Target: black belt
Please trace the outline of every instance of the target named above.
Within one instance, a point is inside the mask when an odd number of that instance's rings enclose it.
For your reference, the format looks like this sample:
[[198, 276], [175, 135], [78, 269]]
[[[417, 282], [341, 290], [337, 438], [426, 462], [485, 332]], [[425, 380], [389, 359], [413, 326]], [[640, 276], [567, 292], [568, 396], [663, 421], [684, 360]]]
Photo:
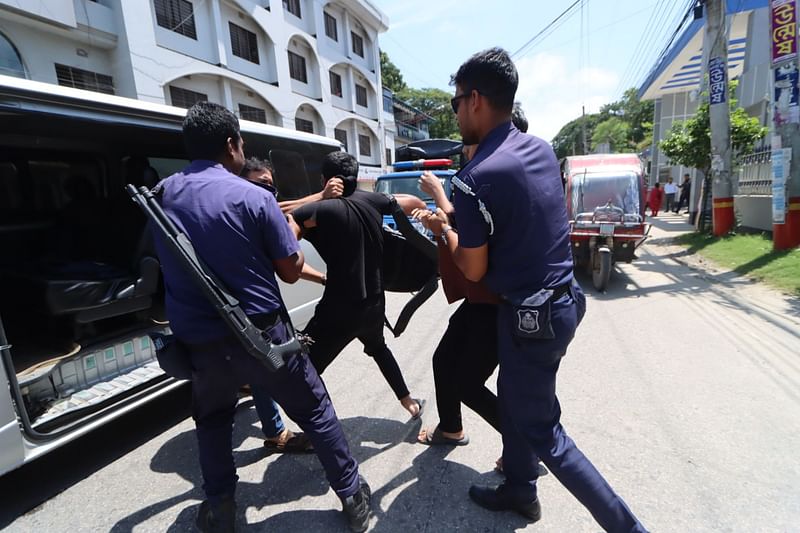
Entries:
[[[230, 342], [237, 342], [236, 336], [232, 334], [220, 338], [201, 343], [193, 343], [181, 341], [185, 346], [194, 351], [215, 351], [219, 350], [221, 346]], [[281, 310], [276, 310], [271, 312], [248, 315], [248, 317], [255, 326], [262, 330], [268, 329], [276, 325], [281, 319]]]
[[[540, 290], [549, 290], [554, 291], [550, 298], [552, 302], [553, 301], [557, 300], [569, 292], [573, 284], [572, 280], [560, 285], [553, 288], [546, 288]], [[510, 303], [507, 297], [501, 295], [500, 299], [505, 302]], [[534, 291], [529, 294], [534, 294], [539, 291]]]
[[570, 291], [573, 283], [571, 279], [571, 281], [558, 286], [555, 288], [549, 290], [553, 290], [553, 294], [551, 297], [553, 301], [558, 299]]

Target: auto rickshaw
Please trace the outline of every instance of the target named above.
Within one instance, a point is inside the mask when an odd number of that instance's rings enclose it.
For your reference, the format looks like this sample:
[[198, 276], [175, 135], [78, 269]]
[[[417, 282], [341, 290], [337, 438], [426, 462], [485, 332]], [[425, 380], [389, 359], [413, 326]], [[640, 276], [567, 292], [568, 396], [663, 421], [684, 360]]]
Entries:
[[645, 187], [643, 167], [640, 159], [634, 154], [597, 154], [595, 155], [567, 157], [561, 167], [565, 181], [565, 193], [570, 229], [571, 246], [575, 265], [583, 267], [591, 274], [594, 287], [600, 291], [606, 291], [614, 263], [620, 261], [630, 263], [635, 257], [634, 250], [646, 239], [650, 227], [645, 222]]

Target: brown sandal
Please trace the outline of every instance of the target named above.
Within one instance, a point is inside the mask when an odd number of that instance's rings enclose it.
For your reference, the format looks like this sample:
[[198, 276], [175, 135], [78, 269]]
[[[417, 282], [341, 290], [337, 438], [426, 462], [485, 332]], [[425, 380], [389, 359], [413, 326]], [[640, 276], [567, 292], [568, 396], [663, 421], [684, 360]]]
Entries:
[[268, 439], [264, 441], [264, 447], [271, 453], [287, 453], [292, 454], [313, 453], [314, 449], [313, 445], [306, 435], [301, 432], [297, 433], [294, 433], [292, 437], [282, 442], [273, 441]]

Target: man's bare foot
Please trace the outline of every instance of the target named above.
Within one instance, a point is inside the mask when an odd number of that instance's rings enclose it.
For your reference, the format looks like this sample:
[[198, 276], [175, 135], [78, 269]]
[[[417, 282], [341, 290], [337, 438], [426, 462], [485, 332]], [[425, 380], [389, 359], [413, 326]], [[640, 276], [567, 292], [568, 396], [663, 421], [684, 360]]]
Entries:
[[412, 398], [408, 395], [401, 399], [400, 400], [401, 404], [409, 413], [414, 420], [418, 419], [421, 415], [423, 411], [424, 407], [425, 401]]
[[278, 446], [284, 446], [289, 440], [295, 436], [293, 432], [285, 428], [281, 433], [273, 437], [265, 438], [265, 440]]
[[[465, 437], [465, 432], [462, 430], [458, 432], [447, 432], [439, 430], [436, 438], [444, 437], [446, 439], [454, 441], [462, 441]], [[417, 439], [419, 443], [430, 444], [433, 437], [434, 432], [436, 432], [438, 428], [433, 429], [423, 428], [419, 433]]]
[[279, 435], [269, 438], [265, 438], [264, 446], [269, 452], [288, 453], [309, 453], [314, 451], [313, 445], [304, 433], [295, 433], [285, 428]]

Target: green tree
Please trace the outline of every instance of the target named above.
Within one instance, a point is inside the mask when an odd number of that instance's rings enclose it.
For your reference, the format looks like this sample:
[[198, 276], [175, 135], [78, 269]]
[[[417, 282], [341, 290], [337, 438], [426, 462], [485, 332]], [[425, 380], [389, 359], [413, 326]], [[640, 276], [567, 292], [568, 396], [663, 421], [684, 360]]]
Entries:
[[450, 104], [451, 94], [440, 89], [434, 88], [417, 89], [408, 87], [398, 93], [396, 97], [432, 117], [434, 121], [429, 127], [430, 138], [444, 138], [457, 139], [461, 138], [456, 119]]
[[585, 121], [587, 143], [591, 140], [597, 124], [608, 118], [608, 115], [595, 114], [591, 114], [584, 117], [577, 118], [564, 125], [556, 136], [552, 139], [551, 143], [556, 154], [559, 159], [572, 155], [585, 155], [589, 150], [584, 150], [583, 141], [583, 122]]
[[[709, 105], [707, 98], [699, 105], [695, 115], [685, 121], [674, 123], [667, 136], [659, 144], [660, 151], [665, 155], [675, 164], [700, 169], [708, 179], [711, 163], [711, 153]], [[738, 102], [734, 97], [737, 84], [733, 82], [729, 85], [730, 137], [733, 156], [735, 162], [737, 155], [750, 151], [758, 140], [764, 137], [768, 131], [766, 127], [761, 126], [757, 118], [751, 117], [743, 109], [738, 106]]]
[[641, 101], [638, 96], [638, 90], [634, 88], [630, 88], [624, 92], [623, 96], [620, 100], [604, 106], [600, 109], [600, 114], [617, 117], [623, 120], [629, 127], [627, 138], [631, 146], [636, 146], [644, 140], [648, 133], [647, 128], [648, 124], [652, 130], [652, 122], [654, 114], [654, 101]]
[[611, 151], [615, 153], [632, 151], [629, 142], [630, 126], [624, 121], [617, 117], [611, 117], [601, 122], [596, 125], [592, 134], [592, 149], [596, 150], [601, 143], [609, 143]]
[[393, 93], [397, 93], [407, 88], [407, 86], [399, 69], [390, 59], [387, 53], [381, 50], [380, 53], [380, 58], [381, 80], [383, 86], [389, 88]]

